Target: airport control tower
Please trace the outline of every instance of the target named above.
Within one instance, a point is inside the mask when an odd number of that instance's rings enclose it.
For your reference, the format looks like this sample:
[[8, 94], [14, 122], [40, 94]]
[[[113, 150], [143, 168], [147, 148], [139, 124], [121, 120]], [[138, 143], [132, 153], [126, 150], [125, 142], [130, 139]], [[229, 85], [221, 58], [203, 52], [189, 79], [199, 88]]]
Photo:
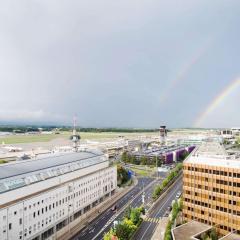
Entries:
[[166, 140], [167, 132], [166, 126], [160, 126], [159, 132], [160, 134], [160, 143], [161, 145], [165, 145], [166, 144]]
[[74, 117], [73, 126], [74, 124], [73, 128], [73, 132], [70, 138], [71, 141], [72, 139], [73, 145], [73, 149], [76, 153], [78, 150], [78, 146], [81, 138], [79, 134], [77, 134], [76, 125], [76, 117]]

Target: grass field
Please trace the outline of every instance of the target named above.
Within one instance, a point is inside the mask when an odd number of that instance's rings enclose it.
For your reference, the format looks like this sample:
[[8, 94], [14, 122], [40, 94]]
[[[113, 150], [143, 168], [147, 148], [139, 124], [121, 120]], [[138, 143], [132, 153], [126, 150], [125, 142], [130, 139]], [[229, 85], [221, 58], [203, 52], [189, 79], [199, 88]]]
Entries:
[[50, 134], [41, 134], [23, 135], [11, 135], [3, 137], [1, 135], [0, 139], [0, 143], [10, 144], [23, 143], [40, 142], [46, 142], [55, 139], [59, 137], [63, 137], [66, 138], [70, 136], [70, 134], [66, 133], [60, 135]]
[[136, 167], [131, 166], [131, 167], [130, 169], [136, 173], [138, 175], [145, 176], [149, 176], [153, 174], [156, 170], [156, 168], [153, 168], [145, 167], [145, 169], [141, 169], [136, 166]]
[[[6, 144], [28, 143], [37, 142], [46, 142], [59, 138], [65, 139], [69, 139], [69, 138], [71, 134], [70, 132], [61, 132], [61, 134], [41, 134], [21, 135], [15, 135], [1, 136], [0, 139], [0, 145], [3, 141]], [[120, 137], [118, 136], [131, 137], [136, 137], [142, 135], [149, 135], [147, 136], [153, 135], [157, 135], [154, 133], [122, 133], [108, 132], [96, 133], [82, 132], [84, 133], [80, 133], [82, 141], [87, 139], [90, 140], [112, 139]]]

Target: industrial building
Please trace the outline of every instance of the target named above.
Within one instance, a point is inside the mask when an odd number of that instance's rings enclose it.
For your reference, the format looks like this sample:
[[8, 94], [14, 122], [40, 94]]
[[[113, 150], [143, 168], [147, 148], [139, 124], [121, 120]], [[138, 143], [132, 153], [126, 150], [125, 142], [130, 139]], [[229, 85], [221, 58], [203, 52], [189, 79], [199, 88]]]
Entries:
[[116, 167], [110, 167], [109, 164], [108, 156], [97, 150], [87, 150], [83, 151], [53, 154], [46, 156], [24, 161], [5, 164], [0, 166], [0, 240], [21, 240], [32, 239], [36, 240], [51, 239], [56, 239], [70, 230], [69, 226], [75, 226], [80, 222], [82, 217], [91, 209], [103, 201], [115, 192], [117, 185], [117, 174]]
[[228, 155], [223, 146], [219, 142], [211, 141], [209, 141], [204, 143], [192, 152], [192, 154], [184, 161], [183, 170], [183, 216], [186, 221], [196, 221], [215, 227], [222, 236], [233, 233], [236, 234], [240, 232], [240, 158], [236, 155]]
[[142, 157], [146, 157], [149, 159], [153, 159], [154, 157], [158, 157], [162, 159], [164, 164], [171, 164], [171, 163], [179, 161], [182, 154], [187, 153], [191, 153], [195, 147], [196, 146], [177, 145], [172, 145], [168, 146], [154, 147], [154, 148], [132, 153], [130, 154], [136, 157], [136, 159], [140, 159]]

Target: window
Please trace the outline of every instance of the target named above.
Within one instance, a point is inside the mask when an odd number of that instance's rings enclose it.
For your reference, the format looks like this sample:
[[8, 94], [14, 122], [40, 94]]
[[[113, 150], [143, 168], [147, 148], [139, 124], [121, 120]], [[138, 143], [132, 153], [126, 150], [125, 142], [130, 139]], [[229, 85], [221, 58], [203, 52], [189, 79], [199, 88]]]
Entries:
[[12, 223], [9, 223], [9, 230], [13, 229], [12, 228]]

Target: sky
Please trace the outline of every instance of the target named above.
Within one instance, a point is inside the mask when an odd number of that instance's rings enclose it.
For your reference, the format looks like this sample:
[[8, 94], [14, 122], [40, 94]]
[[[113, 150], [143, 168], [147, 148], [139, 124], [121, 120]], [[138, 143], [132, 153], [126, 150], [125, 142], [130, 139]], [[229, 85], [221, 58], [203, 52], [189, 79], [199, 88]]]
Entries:
[[240, 77], [240, 0], [234, 0], [130, 0], [113, 1], [109, 0], [60, 0], [9, 0], [0, 0], [0, 123], [72, 124], [72, 117], [77, 116], [77, 125], [85, 127], [121, 127], [154, 128], [164, 124], [170, 127], [225, 127], [240, 126], [240, 84], [236, 85], [213, 106], [213, 101], [233, 82]]

